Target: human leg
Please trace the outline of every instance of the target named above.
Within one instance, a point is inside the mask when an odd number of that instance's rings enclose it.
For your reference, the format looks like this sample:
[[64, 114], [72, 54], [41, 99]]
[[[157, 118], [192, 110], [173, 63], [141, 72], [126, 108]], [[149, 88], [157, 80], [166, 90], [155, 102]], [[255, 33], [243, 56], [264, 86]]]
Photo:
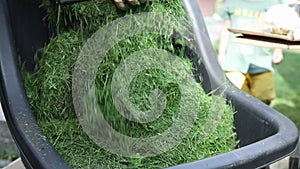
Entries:
[[240, 72], [227, 72], [225, 73], [227, 77], [237, 88], [242, 89], [245, 84], [246, 77], [245, 74], [244, 74]]

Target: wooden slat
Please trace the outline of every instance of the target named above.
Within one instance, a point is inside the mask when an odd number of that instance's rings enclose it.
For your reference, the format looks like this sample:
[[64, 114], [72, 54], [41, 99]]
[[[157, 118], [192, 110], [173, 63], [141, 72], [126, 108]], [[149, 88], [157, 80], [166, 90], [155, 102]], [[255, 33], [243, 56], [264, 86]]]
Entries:
[[269, 33], [253, 32], [245, 30], [231, 29], [229, 29], [229, 31], [237, 35], [233, 40], [233, 42], [248, 45], [271, 48], [279, 48], [284, 49], [299, 50], [300, 48], [300, 40], [292, 40], [290, 39], [286, 36], [282, 35], [278, 35]]

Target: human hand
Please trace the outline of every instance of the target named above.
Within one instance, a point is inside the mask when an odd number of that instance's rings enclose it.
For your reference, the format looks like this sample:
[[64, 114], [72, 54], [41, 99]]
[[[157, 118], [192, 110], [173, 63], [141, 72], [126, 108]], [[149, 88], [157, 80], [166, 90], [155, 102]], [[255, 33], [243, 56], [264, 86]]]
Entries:
[[272, 61], [274, 64], [278, 64], [281, 63], [284, 57], [283, 54], [282, 49], [275, 49], [273, 53]]
[[[122, 10], [126, 10], [126, 6], [124, 2], [126, 0], [114, 0], [115, 3], [118, 8]], [[127, 0], [127, 2], [131, 5], [136, 5], [139, 3], [137, 2], [144, 3], [148, 0]]]

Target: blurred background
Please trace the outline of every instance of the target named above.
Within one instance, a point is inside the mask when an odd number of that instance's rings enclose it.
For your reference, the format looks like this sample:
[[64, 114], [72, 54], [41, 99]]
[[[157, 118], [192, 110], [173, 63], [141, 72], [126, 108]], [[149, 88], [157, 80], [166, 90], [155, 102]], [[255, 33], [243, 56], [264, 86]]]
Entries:
[[[284, 50], [284, 58], [283, 62], [278, 65], [274, 65], [275, 73], [275, 85], [277, 96], [277, 98], [272, 102], [271, 107], [283, 114], [289, 118], [297, 125], [298, 129], [300, 129], [300, 69], [300, 50]], [[219, 38], [220, 31], [222, 26], [222, 20], [218, 14], [225, 0], [198, 0], [201, 10], [205, 19], [206, 24], [208, 28], [208, 32], [213, 45], [217, 52], [217, 46]]]

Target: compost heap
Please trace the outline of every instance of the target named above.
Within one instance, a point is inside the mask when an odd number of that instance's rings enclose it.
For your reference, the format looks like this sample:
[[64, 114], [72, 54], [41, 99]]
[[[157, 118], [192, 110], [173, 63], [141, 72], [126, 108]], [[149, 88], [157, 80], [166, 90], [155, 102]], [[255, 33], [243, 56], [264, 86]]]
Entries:
[[[142, 158], [138, 153], [130, 157], [126, 157], [109, 152], [94, 142], [84, 131], [77, 118], [72, 101], [72, 75], [75, 63], [82, 47], [89, 37], [103, 26], [120, 17], [142, 12], [162, 12], [184, 18], [185, 14], [181, 0], [150, 0], [145, 4], [131, 7], [125, 12], [117, 9], [111, 0], [94, 0], [73, 4], [61, 5], [53, 3], [49, 0], [44, 0], [42, 5], [47, 11], [46, 21], [55, 33], [48, 44], [42, 50], [42, 56], [39, 60], [33, 73], [23, 72], [27, 95], [33, 112], [46, 136], [71, 168], [160, 168], [177, 165], [205, 158], [233, 150], [237, 144], [233, 121], [234, 110], [231, 106], [226, 104], [221, 115], [213, 119], [209, 119], [214, 100], [211, 96], [205, 94], [200, 84], [196, 83], [197, 90], [190, 91], [190, 93], [199, 92], [200, 98], [198, 105], [199, 109], [196, 114], [197, 116], [188, 135], [180, 142], [169, 150], [155, 156]], [[165, 94], [166, 105], [162, 115], [156, 120], [146, 123], [140, 123], [126, 119], [116, 109], [112, 98], [111, 87], [113, 75], [121, 61], [134, 52], [146, 49], [161, 49], [172, 53], [182, 59], [187, 69], [193, 71], [193, 65], [190, 60], [185, 57], [187, 48], [182, 40], [154, 34], [136, 35], [122, 40], [111, 48], [99, 65], [95, 82], [97, 102], [106, 120], [116, 131], [131, 137], [149, 137], [161, 134], [171, 126], [179, 115], [181, 94], [179, 85], [172, 75], [159, 69], [146, 69], [138, 73], [133, 79], [128, 88], [130, 101], [138, 110], [147, 111], [151, 106], [151, 102], [148, 98], [152, 91], [158, 89]], [[213, 123], [208, 120], [215, 120]]]

